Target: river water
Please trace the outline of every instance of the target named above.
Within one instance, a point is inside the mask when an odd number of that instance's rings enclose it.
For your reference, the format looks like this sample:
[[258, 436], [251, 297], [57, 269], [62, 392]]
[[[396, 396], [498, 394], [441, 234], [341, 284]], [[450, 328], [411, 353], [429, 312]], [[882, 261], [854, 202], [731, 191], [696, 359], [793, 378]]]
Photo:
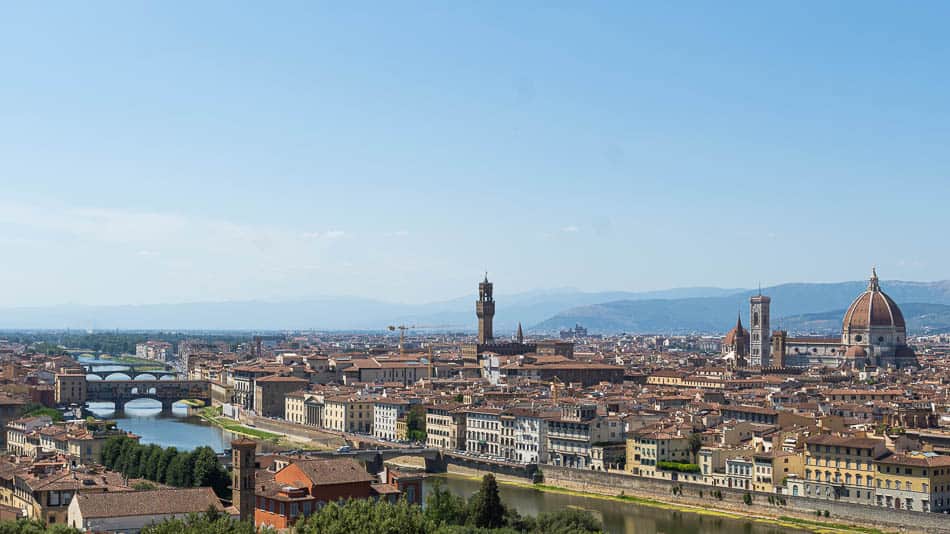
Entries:
[[[623, 503], [593, 498], [542, 492], [534, 489], [501, 484], [499, 489], [503, 502], [524, 515], [536, 515], [542, 512], [574, 507], [589, 510], [602, 520], [606, 531], [612, 534], [778, 534], [790, 531], [763, 523], [673, 511], [630, 503]], [[98, 417], [116, 420], [118, 427], [140, 435], [142, 443], [176, 447], [180, 450], [190, 450], [207, 444], [218, 453], [226, 449], [235, 435], [210, 424], [198, 417], [188, 415], [188, 406], [176, 402], [171, 413], [163, 413], [159, 401], [139, 398], [116, 410], [112, 403], [89, 403], [88, 410]], [[467, 497], [478, 489], [480, 481], [454, 476], [441, 477], [447, 488], [457, 494]], [[97, 367], [97, 370], [108, 372], [120, 369]], [[260, 449], [271, 449], [266, 442]], [[428, 479], [424, 489], [432, 487]], [[128, 379], [117, 375], [113, 379]]]
[[[529, 488], [499, 484], [500, 495], [504, 504], [515, 509], [523, 515], [536, 515], [540, 513], [569, 508], [578, 508], [590, 511], [602, 521], [606, 532], [612, 534], [779, 534], [791, 532], [798, 532], [759, 522], [721, 517], [707, 516], [629, 503], [624, 503], [601, 499], [544, 492]], [[438, 476], [453, 493], [467, 497], [479, 489], [480, 481], [456, 476]], [[426, 489], [431, 486], [427, 478]]]

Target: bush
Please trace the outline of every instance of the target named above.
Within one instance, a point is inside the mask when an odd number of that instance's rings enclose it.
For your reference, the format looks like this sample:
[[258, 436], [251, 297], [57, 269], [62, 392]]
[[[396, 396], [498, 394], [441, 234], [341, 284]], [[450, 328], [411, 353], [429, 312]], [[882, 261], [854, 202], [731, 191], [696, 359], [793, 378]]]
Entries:
[[701, 470], [699, 464], [661, 461], [656, 464], [659, 469], [687, 473], [699, 473]]
[[743, 496], [743, 502], [747, 505], [751, 505], [753, 501], [752, 495], [749, 493], [745, 493]]
[[535, 484], [539, 484], [543, 483], [544, 479], [543, 473], [542, 470], [538, 469], [533, 473], [532, 478], [532, 482]]
[[829, 510], [825, 510], [824, 513], [824, 517], [827, 518], [831, 515], [830, 514]]

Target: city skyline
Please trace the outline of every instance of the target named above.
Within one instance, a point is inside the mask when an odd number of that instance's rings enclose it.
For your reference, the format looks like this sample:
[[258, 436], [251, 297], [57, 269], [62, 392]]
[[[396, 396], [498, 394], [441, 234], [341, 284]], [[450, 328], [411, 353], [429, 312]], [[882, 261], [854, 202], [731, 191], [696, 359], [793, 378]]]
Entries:
[[418, 303], [460, 298], [487, 267], [507, 294], [566, 287], [589, 291], [640, 291], [697, 286], [737, 288], [785, 283], [857, 280], [875, 264], [887, 280], [944, 280], [950, 251], [938, 245], [949, 222], [941, 202], [950, 192], [947, 176], [946, 36], [941, 25], [950, 7], [932, 2], [898, 10], [881, 3], [787, 6], [746, 4], [665, 6], [604, 4], [594, 11], [568, 5], [410, 6], [204, 5], [112, 3], [93, 10], [71, 5], [10, 5], [0, 36], [9, 83], [0, 85], [0, 110], [6, 126], [0, 134], [0, 248], [11, 261], [0, 262], [0, 307], [82, 304], [141, 304], [341, 296]]

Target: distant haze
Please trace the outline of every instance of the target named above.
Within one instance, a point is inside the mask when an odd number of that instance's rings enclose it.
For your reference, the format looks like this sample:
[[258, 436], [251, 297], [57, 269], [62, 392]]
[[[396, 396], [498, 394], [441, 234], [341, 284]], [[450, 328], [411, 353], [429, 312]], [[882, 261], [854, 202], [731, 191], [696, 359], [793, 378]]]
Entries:
[[[390, 303], [358, 298], [334, 297], [281, 301], [251, 301], [132, 306], [65, 306], [0, 309], [0, 329], [35, 328], [225, 330], [268, 330], [295, 329], [384, 331], [389, 324], [417, 325], [419, 331], [473, 331], [476, 324], [473, 295], [434, 303], [418, 305]], [[733, 327], [737, 313], [741, 313], [748, 325], [748, 298], [758, 290], [703, 288], [684, 288], [642, 293], [619, 292], [588, 293], [567, 289], [496, 296], [496, 333], [509, 336], [520, 321], [528, 333], [552, 333], [579, 323], [594, 332], [664, 333], [721, 332]], [[789, 284], [761, 289], [772, 298], [772, 327], [827, 331], [840, 329], [840, 314], [866, 286], [864, 280], [833, 284]], [[943, 328], [950, 324], [950, 282], [915, 282], [883, 281], [884, 289], [901, 305], [912, 329]]]

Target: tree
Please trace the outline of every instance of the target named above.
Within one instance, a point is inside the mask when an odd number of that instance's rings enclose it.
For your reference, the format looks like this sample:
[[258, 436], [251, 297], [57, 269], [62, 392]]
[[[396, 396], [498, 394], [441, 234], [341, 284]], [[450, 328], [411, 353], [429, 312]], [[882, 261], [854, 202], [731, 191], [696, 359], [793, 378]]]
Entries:
[[192, 483], [196, 486], [211, 486], [218, 466], [218, 459], [211, 447], [203, 446], [195, 450], [193, 454], [193, 478]]
[[156, 476], [154, 480], [157, 482], [172, 485], [168, 480], [167, 476], [168, 468], [172, 461], [178, 454], [177, 448], [173, 447], [169, 447], [163, 451], [156, 468]]
[[14, 521], [6, 521], [0, 522], [0, 534], [80, 534], [80, 531], [64, 524], [55, 525], [48, 527], [42, 522], [37, 520], [21, 518]]
[[194, 485], [194, 465], [195, 453], [183, 452], [178, 455], [182, 457], [181, 478], [178, 486], [185, 487]]
[[475, 526], [483, 528], [498, 528], [504, 526], [505, 508], [500, 499], [497, 482], [495, 478], [492, 474], [486, 474], [483, 478], [481, 487], [472, 498], [470, 502], [470, 514], [469, 519]]
[[29, 403], [24, 408], [22, 415], [24, 417], [31, 417], [48, 416], [55, 422], [63, 421], [63, 413], [54, 408], [50, 408], [37, 403]]
[[418, 404], [411, 407], [407, 414], [407, 438], [410, 440], [423, 442], [426, 440], [425, 413], [425, 408]]
[[332, 502], [296, 524], [295, 529], [298, 534], [342, 534], [361, 533], [384, 534], [426, 534], [437, 530], [424, 515], [421, 507], [410, 504], [403, 499], [394, 504], [387, 501], [376, 502], [366, 499], [360, 499], [343, 502]]
[[441, 525], [464, 524], [467, 520], [467, 511], [466, 502], [464, 498], [450, 492], [445, 486], [442, 480], [435, 478], [432, 487], [426, 500], [425, 516], [436, 525]]
[[274, 530], [263, 526], [260, 530], [256, 530], [253, 523], [234, 520], [216, 511], [212, 514], [210, 511], [200, 514], [192, 514], [184, 519], [171, 519], [155, 524], [147, 526], [142, 530], [142, 534], [254, 534], [258, 533], [265, 534], [273, 534]]
[[158, 475], [159, 463], [163, 454], [163, 449], [159, 446], [154, 444], [149, 446], [147, 455], [145, 461], [145, 468], [142, 476], [148, 479], [148, 480], [157, 481]]
[[547, 512], [539, 514], [536, 520], [535, 532], [547, 534], [575, 534], [598, 533], [603, 531], [603, 524], [587, 511], [575, 509], [564, 509], [553, 512]]
[[688, 443], [694, 462], [697, 462], [697, 456], [703, 445], [701, 436], [698, 432], [694, 432], [689, 435], [688, 439]]
[[121, 442], [121, 446], [120, 453], [113, 469], [124, 474], [128, 472], [130, 468], [133, 453], [138, 446], [137, 442], [128, 438]]
[[172, 457], [165, 472], [164, 483], [173, 486], [183, 486], [184, 474], [184, 454], [178, 453]]
[[102, 448], [100, 460], [105, 467], [109, 469], [113, 469], [121, 451], [121, 448], [124, 441], [128, 440], [128, 438], [123, 436], [114, 436], [107, 439]]
[[142, 454], [145, 449], [143, 446], [136, 444], [130, 450], [124, 472], [125, 475], [130, 478], [139, 478], [142, 465]]

